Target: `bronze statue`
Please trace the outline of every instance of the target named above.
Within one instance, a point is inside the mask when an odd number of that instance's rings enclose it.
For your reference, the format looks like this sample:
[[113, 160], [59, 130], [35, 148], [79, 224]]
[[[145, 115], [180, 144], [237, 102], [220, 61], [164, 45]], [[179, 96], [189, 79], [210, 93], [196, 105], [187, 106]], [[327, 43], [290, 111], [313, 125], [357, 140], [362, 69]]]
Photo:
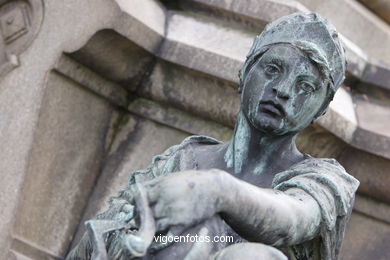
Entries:
[[[357, 180], [346, 173], [343, 167], [333, 159], [314, 158], [297, 150], [295, 143], [297, 134], [325, 112], [337, 89], [343, 81], [346, 66], [344, 51], [334, 27], [326, 20], [314, 13], [296, 13], [279, 19], [268, 25], [256, 39], [239, 74], [240, 78], [241, 107], [232, 140], [226, 144], [206, 136], [192, 136], [160, 155], [155, 156], [147, 169], [131, 173], [128, 186], [110, 201], [110, 209], [87, 222], [88, 230], [76, 248], [72, 250], [67, 259], [131, 259], [136, 257], [163, 259], [322, 259], [334, 260], [338, 258], [344, 231], [353, 206], [355, 192], [359, 184]], [[153, 238], [154, 234], [177, 235], [232, 235], [235, 241], [223, 243], [160, 243]]]

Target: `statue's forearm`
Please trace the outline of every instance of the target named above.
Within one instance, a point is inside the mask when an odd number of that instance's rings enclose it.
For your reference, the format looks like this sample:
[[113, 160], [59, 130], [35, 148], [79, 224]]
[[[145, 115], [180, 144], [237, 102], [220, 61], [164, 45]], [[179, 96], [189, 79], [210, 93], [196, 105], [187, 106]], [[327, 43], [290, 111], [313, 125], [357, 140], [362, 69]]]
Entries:
[[224, 202], [221, 207], [221, 214], [225, 221], [241, 236], [251, 241], [255, 241], [278, 246], [295, 244], [310, 239], [318, 234], [321, 218], [319, 206], [313, 198], [303, 191], [299, 189], [290, 189], [285, 192], [269, 189], [260, 188], [233, 177], [226, 177], [226, 191], [222, 196]]

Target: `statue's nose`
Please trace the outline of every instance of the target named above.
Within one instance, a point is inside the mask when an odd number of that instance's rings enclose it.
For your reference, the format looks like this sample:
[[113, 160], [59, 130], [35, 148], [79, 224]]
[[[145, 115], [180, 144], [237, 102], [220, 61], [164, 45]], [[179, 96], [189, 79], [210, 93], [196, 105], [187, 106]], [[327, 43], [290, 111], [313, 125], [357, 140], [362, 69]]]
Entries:
[[273, 89], [276, 93], [276, 96], [279, 98], [284, 99], [288, 99], [290, 98], [291, 84], [288, 83], [290, 82], [281, 82], [281, 83], [274, 86]]

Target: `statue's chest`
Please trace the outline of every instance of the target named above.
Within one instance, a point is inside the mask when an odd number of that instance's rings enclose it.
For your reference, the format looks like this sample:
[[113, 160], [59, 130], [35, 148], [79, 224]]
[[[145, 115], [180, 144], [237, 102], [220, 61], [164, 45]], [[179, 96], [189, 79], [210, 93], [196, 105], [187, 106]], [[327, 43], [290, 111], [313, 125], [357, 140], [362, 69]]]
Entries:
[[206, 152], [204, 151], [201, 153], [195, 153], [196, 157], [193, 159], [196, 163], [195, 169], [200, 170], [219, 169], [229, 173], [235, 177], [239, 179], [247, 182], [259, 187], [266, 188], [271, 188], [273, 179], [275, 175], [271, 168], [267, 168], [261, 169], [249, 167], [244, 167], [240, 173], [235, 173], [233, 168], [228, 168], [225, 161], [222, 157], [217, 154], [210, 151]]
[[250, 170], [237, 174], [233, 174], [235, 177], [259, 187], [266, 188], [272, 188], [272, 184], [275, 174], [274, 174], [269, 170], [266, 169], [260, 172], [250, 171]]

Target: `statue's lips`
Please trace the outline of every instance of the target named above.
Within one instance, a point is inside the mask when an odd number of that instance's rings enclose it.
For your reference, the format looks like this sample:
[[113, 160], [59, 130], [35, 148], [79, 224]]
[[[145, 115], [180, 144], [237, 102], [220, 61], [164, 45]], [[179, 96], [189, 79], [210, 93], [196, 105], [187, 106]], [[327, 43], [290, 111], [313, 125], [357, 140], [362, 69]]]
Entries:
[[267, 114], [275, 115], [281, 117], [285, 115], [285, 112], [283, 108], [280, 104], [276, 103], [273, 101], [265, 101], [260, 103], [259, 110], [262, 112], [269, 113]]

